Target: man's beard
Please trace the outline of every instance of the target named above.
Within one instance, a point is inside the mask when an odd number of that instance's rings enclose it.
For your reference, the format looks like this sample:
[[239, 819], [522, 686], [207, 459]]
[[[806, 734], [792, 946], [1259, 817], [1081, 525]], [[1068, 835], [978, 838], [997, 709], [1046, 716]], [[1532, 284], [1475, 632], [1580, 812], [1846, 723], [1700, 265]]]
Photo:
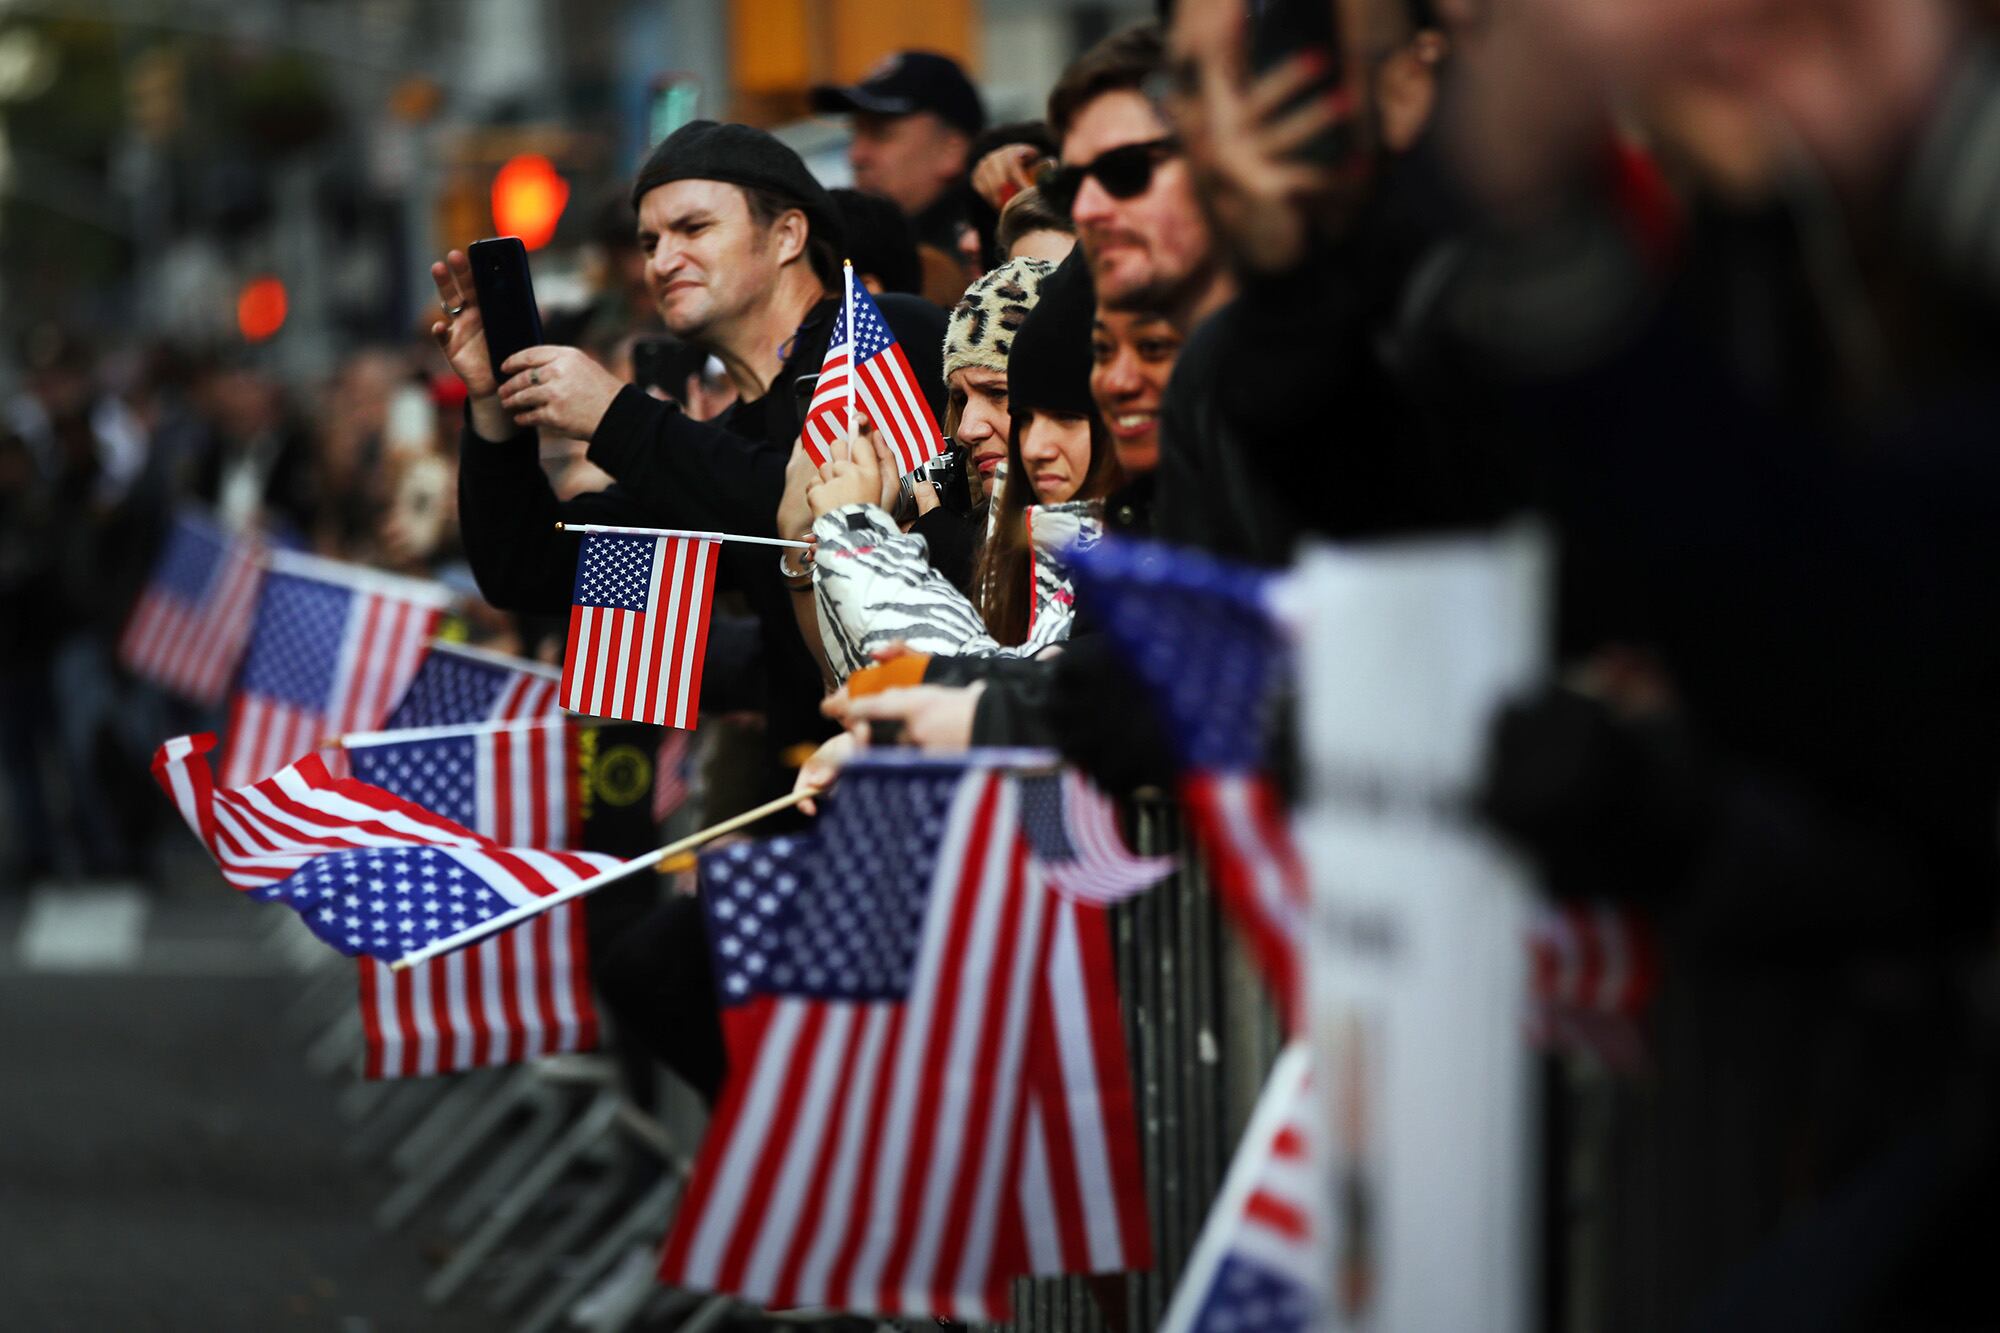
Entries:
[[[1106, 309], [1122, 313], [1167, 313], [1172, 315], [1192, 305], [1214, 279], [1218, 261], [1212, 256], [1205, 256], [1184, 272], [1176, 274], [1162, 273], [1154, 263], [1149, 277], [1136, 285], [1116, 291], [1106, 291], [1099, 273], [1099, 267], [1087, 238], [1079, 237], [1079, 243], [1085, 245], [1099, 300]], [[1105, 238], [1125, 241], [1142, 253], [1151, 254], [1137, 244], [1136, 233], [1118, 231]]]

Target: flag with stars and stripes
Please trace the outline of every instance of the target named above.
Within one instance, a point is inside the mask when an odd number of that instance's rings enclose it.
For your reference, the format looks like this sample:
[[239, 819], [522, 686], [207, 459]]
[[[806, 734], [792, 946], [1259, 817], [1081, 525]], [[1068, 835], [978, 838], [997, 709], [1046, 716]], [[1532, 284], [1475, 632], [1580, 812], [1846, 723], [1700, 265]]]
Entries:
[[1530, 982], [1530, 1035], [1540, 1044], [1594, 1056], [1613, 1070], [1635, 1073], [1647, 1064], [1647, 1044], [1641, 1022], [1656, 993], [1659, 977], [1658, 947], [1652, 920], [1626, 906], [1602, 902], [1570, 902], [1538, 906], [1529, 936]]
[[663, 1254], [661, 1279], [675, 1285], [736, 1293], [773, 1308], [807, 1306], [981, 1320], [1007, 1317], [1007, 1282], [1025, 1266], [1013, 1196], [1024, 1062], [1049, 897], [1031, 886], [1011, 783], [994, 768], [912, 763], [852, 766], [814, 834], [730, 847], [703, 859], [701, 873], [731, 1069]]
[[[377, 573], [369, 569], [278, 550], [263, 581], [244, 669], [231, 705], [220, 779], [225, 788], [246, 786], [313, 750], [328, 735], [377, 729], [416, 673], [449, 594], [442, 585]], [[332, 771], [341, 771], [344, 761], [335, 755]]]
[[[367, 1078], [408, 1077], [512, 1063], [550, 1053], [592, 1049], [599, 1028], [589, 989], [583, 900], [558, 905], [486, 940], [407, 969], [393, 970], [373, 957], [358, 959], [364, 1040], [363, 1074]], [[577, 752], [572, 724], [559, 716], [496, 726], [436, 727], [345, 738], [354, 777], [506, 845], [552, 850], [568, 848], [576, 841]]]
[[1080, 773], [1067, 768], [1058, 774], [1024, 776], [1021, 780], [1024, 826], [1038, 861], [1055, 891], [1080, 901], [1102, 905], [1122, 900], [1151, 886], [1174, 871], [1172, 857], [1138, 857], [1126, 849], [1113, 802]]
[[[803, 445], [816, 465], [826, 463], [830, 444], [850, 434], [856, 423], [849, 419], [849, 411], [866, 416], [895, 454], [900, 476], [943, 451], [942, 434], [906, 355], [864, 286], [855, 281], [851, 266], [846, 270], [847, 300], [837, 317], [802, 428]], [[851, 337], [847, 307], [850, 303], [853, 315]]]
[[253, 537], [230, 537], [204, 517], [185, 511], [177, 515], [157, 563], [126, 624], [119, 646], [120, 663], [134, 674], [196, 704], [211, 708], [221, 704], [247, 646], [264, 565], [263, 542]]
[[1308, 1048], [1296, 1043], [1283, 1050], [1274, 1066], [1160, 1327], [1161, 1333], [1302, 1333], [1325, 1326], [1333, 1258], [1323, 1154], [1316, 1149], [1323, 1137], [1309, 1101]]
[[319, 756], [311, 754], [254, 783], [236, 788], [217, 788], [207, 762], [216, 738], [208, 734], [170, 739], [156, 753], [152, 766], [156, 779], [217, 863], [226, 882], [249, 897], [290, 905], [315, 935], [344, 954], [388, 961], [477, 925], [511, 908], [535, 902], [619, 863], [615, 858], [595, 854], [507, 846], [380, 788], [349, 777], [334, 777]]
[[952, 760], [876, 755], [851, 764], [814, 833], [730, 847], [702, 859], [702, 890], [721, 995], [730, 1071], [662, 1259], [661, 1278], [675, 1285], [735, 1293], [774, 1308], [799, 1306], [983, 1320], [1008, 1318], [1008, 1281], [1021, 1274], [1146, 1266], [1151, 1252], [1124, 1040], [1102, 911], [1050, 893], [1020, 829], [1019, 788], [998, 756]]
[[592, 533], [585, 535], [579, 553], [561, 684], [561, 703], [572, 712], [691, 729], [696, 725], [719, 541], [686, 537]]
[[434, 640], [414, 675], [381, 726], [385, 730], [542, 717], [559, 713], [558, 689], [560, 668], [468, 645]]
[[1098, 607], [1110, 633], [1154, 699], [1181, 768], [1180, 787], [1192, 829], [1205, 851], [1225, 910], [1238, 925], [1288, 1019], [1304, 1018], [1298, 990], [1308, 901], [1307, 880], [1266, 750], [1269, 715], [1288, 670], [1288, 650], [1270, 609], [1275, 576], [1190, 550], [1139, 540], [1106, 540], [1072, 554], [1078, 589]]

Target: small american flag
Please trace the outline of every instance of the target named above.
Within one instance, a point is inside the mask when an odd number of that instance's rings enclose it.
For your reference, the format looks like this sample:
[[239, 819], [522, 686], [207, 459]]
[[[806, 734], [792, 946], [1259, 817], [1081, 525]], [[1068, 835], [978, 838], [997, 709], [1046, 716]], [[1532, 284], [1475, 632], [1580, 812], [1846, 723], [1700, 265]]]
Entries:
[[1265, 751], [1265, 725], [1289, 657], [1270, 610], [1271, 575], [1158, 543], [1108, 540], [1073, 553], [1078, 586], [1103, 609], [1109, 630], [1155, 698], [1182, 768], [1182, 796], [1192, 825], [1208, 856], [1223, 905], [1238, 925], [1286, 1014], [1303, 1019], [1298, 993], [1308, 896], [1306, 876]]
[[544, 664], [466, 645], [441, 641], [432, 642], [415, 675], [382, 725], [384, 730], [542, 717], [559, 713], [558, 690], [561, 670]]
[[206, 735], [173, 738], [161, 746], [153, 762], [154, 775], [217, 862], [227, 883], [254, 899], [284, 901], [324, 941], [344, 954], [388, 961], [489, 919], [510, 908], [527, 905], [619, 863], [615, 858], [587, 853], [508, 847], [378, 787], [330, 773], [319, 756], [311, 754], [252, 784], [231, 790], [216, 788], [206, 759], [215, 737]]
[[849, 420], [850, 382], [853, 412], [866, 416], [891, 446], [903, 475], [943, 450], [942, 434], [906, 356], [866, 289], [855, 282], [851, 265], [846, 271], [847, 302], [851, 304], [853, 331], [850, 338], [848, 310], [845, 305], [837, 318], [802, 429], [804, 447], [817, 465], [827, 462], [829, 445], [849, 434], [856, 423]]
[[[571, 900], [477, 944], [398, 972], [372, 957], [359, 959], [366, 1078], [417, 1076], [518, 1062], [551, 1052], [593, 1049], [599, 1025], [590, 996], [583, 902]], [[347, 740], [355, 777], [504, 844], [554, 851], [574, 844], [576, 750], [571, 724], [558, 718], [523, 722], [500, 729], [444, 729]]]
[[247, 537], [231, 538], [204, 518], [184, 512], [177, 515], [158, 562], [127, 623], [119, 647], [120, 662], [134, 674], [196, 704], [213, 708], [221, 703], [249, 640], [264, 560], [261, 540]]
[[225, 787], [243, 787], [312, 750], [328, 735], [378, 728], [416, 672], [449, 594], [441, 585], [383, 575], [362, 568], [282, 551], [274, 553], [258, 599], [255, 624], [242, 677], [231, 705], [221, 779]]
[[1113, 803], [1081, 774], [1067, 768], [1059, 774], [1022, 777], [1023, 825], [1051, 887], [1061, 894], [1086, 903], [1108, 904], [1139, 893], [1173, 872], [1174, 864], [1171, 857], [1137, 857], [1126, 849]]
[[579, 555], [561, 686], [562, 705], [577, 713], [692, 729], [696, 724], [718, 542], [690, 537], [587, 533]]
[[1268, 1079], [1237, 1152], [1160, 1327], [1161, 1333], [1298, 1333], [1324, 1326], [1333, 1257], [1325, 1199], [1324, 1155], [1315, 1149], [1321, 1137], [1308, 1101], [1308, 1056], [1305, 1046], [1294, 1044], [1282, 1052]]
[[702, 860], [701, 875], [718, 975], [730, 1072], [666, 1245], [660, 1276], [673, 1285], [737, 1293], [771, 1307], [814, 1306], [983, 1320], [1008, 1316], [1007, 1281], [1027, 1268], [1014, 1200], [1025, 1055], [1039, 985], [1037, 948], [1053, 898], [1032, 883], [1010, 780], [991, 768], [912, 764], [851, 767], [815, 834], [733, 846]]
[[1530, 935], [1531, 1036], [1540, 1043], [1592, 1055], [1614, 1070], [1636, 1072], [1648, 1062], [1641, 1022], [1657, 990], [1659, 974], [1658, 948], [1652, 921], [1631, 909], [1604, 903], [1545, 904], [1538, 911]]

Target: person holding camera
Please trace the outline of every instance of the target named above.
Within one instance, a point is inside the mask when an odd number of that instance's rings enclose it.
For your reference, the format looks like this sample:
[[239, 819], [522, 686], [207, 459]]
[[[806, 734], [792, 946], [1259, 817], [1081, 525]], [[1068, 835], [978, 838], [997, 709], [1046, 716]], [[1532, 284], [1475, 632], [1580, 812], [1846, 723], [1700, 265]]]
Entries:
[[1089, 399], [1089, 294], [1060, 312], [1045, 308], [1054, 277], [1042, 262], [1024, 259], [995, 270], [974, 292], [1012, 294], [1008, 310], [1026, 309], [1023, 318], [1003, 320], [972, 294], [955, 313], [946, 344], [945, 365], [954, 385], [968, 369], [996, 378], [1010, 413], [1002, 444], [1005, 478], [993, 499], [987, 540], [974, 565], [970, 597], [952, 586], [929, 562], [922, 537], [901, 531], [879, 503], [883, 462], [871, 430], [826, 464], [806, 496], [816, 516], [815, 590], [822, 645], [841, 680], [895, 642], [914, 652], [1030, 658], [1067, 637], [1073, 598], [1061, 554], [1075, 540], [1093, 540], [1100, 527], [1097, 509], [1118, 478], [1116, 458]]

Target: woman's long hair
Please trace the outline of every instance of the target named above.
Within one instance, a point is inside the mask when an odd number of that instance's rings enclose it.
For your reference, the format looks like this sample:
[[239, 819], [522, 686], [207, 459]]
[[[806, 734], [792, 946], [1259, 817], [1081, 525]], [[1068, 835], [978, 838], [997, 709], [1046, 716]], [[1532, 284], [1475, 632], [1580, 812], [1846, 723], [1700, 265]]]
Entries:
[[[1020, 440], [1033, 411], [1011, 415], [1005, 481], [994, 502], [998, 507], [987, 538], [975, 561], [972, 578], [972, 599], [995, 642], [1010, 647], [1027, 640], [1034, 597], [1031, 545], [1027, 531], [1026, 510], [1036, 502], [1031, 480], [1021, 458]], [[1124, 481], [1108, 431], [1098, 413], [1089, 413], [1090, 465], [1073, 500], [1101, 500]]]

